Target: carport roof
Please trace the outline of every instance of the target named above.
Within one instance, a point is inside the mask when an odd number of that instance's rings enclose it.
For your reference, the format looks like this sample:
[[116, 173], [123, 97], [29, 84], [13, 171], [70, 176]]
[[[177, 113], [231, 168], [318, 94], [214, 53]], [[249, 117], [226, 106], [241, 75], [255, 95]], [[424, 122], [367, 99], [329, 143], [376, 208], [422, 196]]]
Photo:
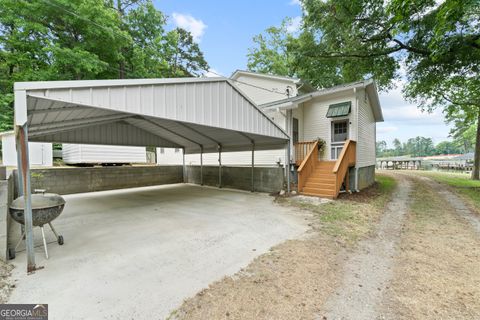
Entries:
[[28, 125], [28, 137], [30, 141], [67, 143], [127, 145], [184, 148], [186, 153], [215, 152], [220, 145], [223, 151], [251, 150], [253, 141], [256, 150], [283, 148], [289, 139], [288, 135], [267, 116], [227, 78], [193, 78], [69, 81], [27, 82], [15, 83], [15, 125]]

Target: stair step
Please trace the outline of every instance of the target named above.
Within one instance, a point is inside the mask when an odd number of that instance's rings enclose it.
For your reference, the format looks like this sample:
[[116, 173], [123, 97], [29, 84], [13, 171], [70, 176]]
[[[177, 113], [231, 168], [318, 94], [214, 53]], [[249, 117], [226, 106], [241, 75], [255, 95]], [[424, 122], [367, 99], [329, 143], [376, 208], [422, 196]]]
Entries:
[[317, 174], [311, 174], [309, 178], [331, 180], [336, 180], [336, 175], [334, 174], [324, 174], [321, 173]]
[[318, 166], [327, 167], [331, 167], [333, 168], [335, 166], [336, 162], [334, 161], [318, 161], [316, 165]]
[[315, 188], [312, 188], [304, 187], [302, 192], [300, 193], [304, 194], [313, 195], [323, 197], [327, 197], [334, 198], [335, 194], [332, 190], [331, 192], [328, 191]]
[[310, 182], [306, 181], [308, 182], [305, 185], [305, 187], [309, 187], [322, 189], [329, 190], [329, 191], [332, 190], [332, 191], [335, 190], [335, 184], [333, 183], [327, 183], [321, 182], [323, 183], [314, 182]]
[[334, 174], [332, 170], [330, 169], [318, 169], [318, 168], [313, 171], [312, 175], [319, 174]]
[[310, 179], [306, 181], [305, 185], [310, 184], [316, 184], [331, 185], [335, 185], [335, 182], [337, 181], [333, 181], [319, 180]]
[[333, 195], [327, 194], [320, 194], [304, 192], [300, 192], [300, 194], [310, 196], [314, 196], [322, 198], [332, 199], [336, 199], [335, 198]]

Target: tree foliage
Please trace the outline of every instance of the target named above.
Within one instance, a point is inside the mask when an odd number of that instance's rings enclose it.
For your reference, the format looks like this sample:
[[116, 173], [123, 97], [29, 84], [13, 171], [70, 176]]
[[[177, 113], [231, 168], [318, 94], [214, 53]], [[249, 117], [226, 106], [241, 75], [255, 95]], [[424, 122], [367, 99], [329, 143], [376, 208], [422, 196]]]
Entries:
[[435, 146], [431, 138], [417, 136], [417, 137], [408, 139], [407, 141], [402, 143], [399, 139], [393, 139], [393, 148], [388, 148], [386, 141], [378, 141], [376, 144], [376, 152], [378, 157], [386, 157], [405, 156], [420, 157], [437, 155], [460, 154], [471, 151], [472, 150], [465, 150], [462, 144], [458, 140], [450, 141], [442, 141]]
[[179, 77], [198, 75], [209, 68], [198, 45], [188, 31], [177, 29], [167, 32], [165, 28], [168, 19], [163, 13], [155, 8], [151, 0], [37, 0], [33, 1], [19, 0], [0, 0], [0, 131], [11, 129], [13, 124], [13, 83], [19, 81], [56, 80], [101, 79], [130, 78]]
[[[381, 89], [388, 89], [401, 77], [406, 77], [407, 83], [403, 90], [406, 98], [417, 103], [420, 108], [430, 111], [436, 108], [442, 108], [446, 115], [461, 115], [470, 126], [478, 125], [480, 115], [480, 2], [476, 0], [447, 0], [440, 2], [433, 0], [394, 0], [388, 1], [366, 0], [303, 0], [303, 29], [298, 37], [287, 37], [286, 45], [276, 40], [275, 46], [283, 46], [287, 51], [283, 55], [292, 61], [292, 69], [296, 75], [320, 87], [324, 86], [374, 77]], [[473, 176], [478, 180], [480, 173], [480, 129], [476, 129], [476, 152]], [[249, 54], [249, 67], [253, 70], [261, 70], [260, 52], [265, 50], [258, 46], [256, 55]], [[279, 73], [286, 69], [271, 65], [261, 71]], [[272, 33], [267, 30], [265, 37]]]

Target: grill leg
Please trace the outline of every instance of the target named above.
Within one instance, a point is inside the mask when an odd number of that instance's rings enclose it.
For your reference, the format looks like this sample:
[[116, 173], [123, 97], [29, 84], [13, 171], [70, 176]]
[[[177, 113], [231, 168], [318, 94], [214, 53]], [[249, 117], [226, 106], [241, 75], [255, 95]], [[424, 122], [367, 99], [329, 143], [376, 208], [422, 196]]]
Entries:
[[22, 241], [23, 239], [24, 241], [25, 233], [25, 229], [22, 233], [22, 234], [15, 247], [15, 251], [16, 250]]
[[44, 227], [42, 226], [41, 225], [41, 230], [43, 241], [44, 248], [46, 257], [47, 260], [49, 258], [48, 255], [47, 245], [44, 231]]
[[51, 223], [52, 222], [48, 222], [49, 225], [52, 231], [57, 239], [58, 242], [59, 236]]

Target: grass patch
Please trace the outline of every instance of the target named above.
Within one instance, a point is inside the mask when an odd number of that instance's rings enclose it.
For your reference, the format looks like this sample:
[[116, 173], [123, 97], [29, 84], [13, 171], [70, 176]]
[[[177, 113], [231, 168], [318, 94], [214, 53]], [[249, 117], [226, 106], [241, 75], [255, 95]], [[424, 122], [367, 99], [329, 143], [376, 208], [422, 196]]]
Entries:
[[428, 225], [433, 221], [440, 221], [443, 216], [439, 214], [445, 209], [445, 202], [443, 199], [439, 198], [437, 193], [431, 188], [425, 184], [417, 181], [414, 181], [414, 188], [415, 192], [412, 193], [412, 202], [410, 207], [410, 211], [412, 216], [412, 221], [415, 227], [421, 229]]
[[342, 242], [348, 245], [353, 245], [360, 239], [366, 236], [373, 230], [375, 223], [381, 215], [386, 205], [391, 198], [396, 186], [396, 181], [393, 177], [384, 175], [376, 175], [376, 183], [372, 186], [358, 193], [350, 194], [342, 194], [337, 200], [330, 202], [321, 204], [317, 204], [299, 199], [295, 197], [291, 198], [278, 198], [281, 202], [313, 212], [321, 230], [329, 235], [337, 238]]
[[463, 174], [454, 173], [436, 172], [426, 172], [421, 173], [430, 177], [438, 182], [448, 185], [458, 193], [471, 202], [475, 207], [478, 212], [480, 212], [480, 181], [476, 180], [471, 180], [469, 175]]

